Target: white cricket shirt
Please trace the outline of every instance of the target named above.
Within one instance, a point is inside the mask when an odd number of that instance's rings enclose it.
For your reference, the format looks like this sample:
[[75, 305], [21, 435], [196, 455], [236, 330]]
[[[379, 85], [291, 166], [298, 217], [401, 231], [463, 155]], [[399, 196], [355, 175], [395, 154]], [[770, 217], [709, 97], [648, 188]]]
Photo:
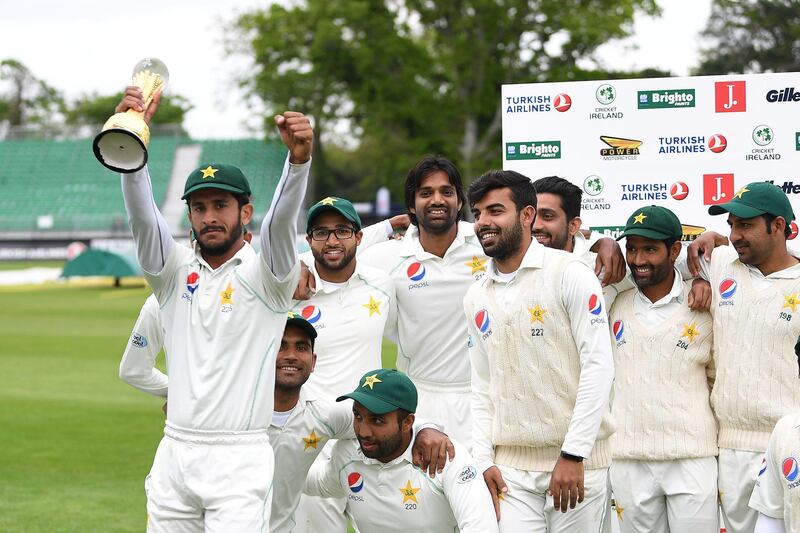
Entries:
[[750, 507], [767, 516], [784, 520], [787, 531], [800, 531], [800, 461], [800, 413], [794, 413], [785, 416], [779, 420], [770, 437], [764, 460], [759, 471], [755, 486], [749, 502]]
[[160, 397], [167, 397], [168, 385], [168, 377], [155, 367], [156, 358], [162, 347], [164, 335], [161, 323], [160, 312], [156, 298], [152, 294], [145, 300], [120, 363], [119, 375], [122, 380], [141, 391]]
[[432, 382], [468, 393], [470, 384], [470, 363], [465, 341], [467, 334], [462, 308], [463, 298], [469, 286], [486, 274], [487, 259], [474, 232], [472, 224], [463, 221], [458, 223], [458, 231], [455, 239], [442, 258], [425, 251], [419, 241], [419, 229], [412, 225], [402, 240], [380, 243], [364, 251], [358, 261], [379, 268], [390, 275], [395, 285], [398, 309], [398, 346], [397, 367], [416, 382]]
[[432, 479], [424, 472], [413, 466], [412, 453], [413, 439], [403, 455], [388, 463], [367, 458], [363, 455], [357, 442], [341, 440], [334, 445], [330, 461], [316, 462], [308, 474], [305, 491], [307, 495], [328, 497], [347, 497], [346, 511], [359, 530], [365, 532], [400, 532], [417, 531], [429, 533], [490, 533], [498, 531], [494, 510], [489, 492], [475, 462], [466, 449], [457, 443], [453, 443], [456, 449], [454, 460], [446, 465], [442, 473]]
[[269, 530], [273, 533], [290, 533], [295, 525], [294, 514], [298, 506], [308, 471], [329, 440], [334, 439], [354, 439], [352, 407], [349, 402], [337, 403], [310, 396], [304, 385], [300, 393], [299, 401], [281, 428], [273, 424], [269, 426], [268, 433], [275, 457], [275, 470], [273, 480], [273, 491]]
[[332, 400], [341, 395], [351, 392], [357, 387], [359, 380], [366, 372], [382, 367], [381, 357], [382, 341], [386, 327], [392, 330], [396, 321], [395, 287], [388, 275], [377, 269], [365, 265], [358, 259], [354, 273], [347, 282], [340, 284], [329, 284], [322, 281], [316, 271], [313, 256], [304, 254], [302, 258], [315, 278], [317, 291], [309, 300], [294, 301], [292, 309], [311, 323], [317, 331], [314, 350], [317, 357], [315, 369], [309, 380], [303, 387], [312, 397]]

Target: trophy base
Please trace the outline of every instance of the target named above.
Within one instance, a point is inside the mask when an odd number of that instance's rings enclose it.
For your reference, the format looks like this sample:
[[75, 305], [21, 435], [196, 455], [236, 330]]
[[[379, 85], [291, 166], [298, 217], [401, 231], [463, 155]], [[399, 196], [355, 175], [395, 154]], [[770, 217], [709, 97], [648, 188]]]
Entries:
[[95, 138], [93, 144], [93, 150], [96, 157], [103, 165], [113, 171], [124, 173], [130, 173], [140, 170], [147, 162], [148, 156], [145, 144], [134, 132], [121, 128], [110, 128], [99, 133]]

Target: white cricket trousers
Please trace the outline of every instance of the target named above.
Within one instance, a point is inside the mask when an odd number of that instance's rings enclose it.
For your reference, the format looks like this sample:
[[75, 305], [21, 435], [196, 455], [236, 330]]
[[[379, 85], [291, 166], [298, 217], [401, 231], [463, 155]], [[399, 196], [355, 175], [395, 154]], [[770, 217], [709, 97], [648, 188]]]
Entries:
[[147, 500], [147, 532], [152, 533], [268, 533], [274, 469], [274, 457], [266, 430], [237, 432], [194, 430], [176, 427], [167, 423], [164, 436], [159, 444], [151, 470], [145, 481], [145, 489]]
[[610, 476], [621, 533], [719, 533], [719, 510], [717, 500], [717, 464], [715, 456], [664, 461], [614, 460], [610, 468]]
[[758, 515], [757, 511], [750, 508], [748, 504], [764, 457], [764, 452], [754, 452], [719, 448], [719, 482], [718, 487], [723, 519], [728, 533], [753, 533]]
[[418, 395], [418, 404], [415, 416], [418, 421], [435, 423], [441, 427], [443, 432], [447, 434], [449, 438], [456, 441], [471, 452], [472, 434], [472, 425], [470, 389], [468, 385], [440, 383], [434, 383], [412, 377], [411, 378], [417, 389]]
[[554, 509], [552, 496], [548, 491], [551, 476], [551, 472], [533, 472], [498, 466], [509, 490], [500, 502], [499, 533], [596, 533], [602, 531], [605, 517], [608, 495], [608, 468], [586, 470], [584, 476], [584, 501], [565, 513]]

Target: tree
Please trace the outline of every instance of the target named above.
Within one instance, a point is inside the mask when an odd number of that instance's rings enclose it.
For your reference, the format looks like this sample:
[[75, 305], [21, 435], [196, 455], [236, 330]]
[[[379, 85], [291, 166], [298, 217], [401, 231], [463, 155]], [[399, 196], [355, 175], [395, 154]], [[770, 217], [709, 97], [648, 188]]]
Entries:
[[50, 86], [44, 81], [34, 76], [25, 65], [14, 59], [0, 60], [0, 122], [4, 122], [13, 127], [30, 125], [43, 127], [50, 126], [60, 121], [64, 108], [64, 101], [59, 91]]
[[588, 79], [598, 75], [577, 67], [578, 60], [591, 59], [596, 48], [609, 40], [629, 35], [635, 12], [658, 13], [655, 0], [469, 0], [458, 2], [439, 2], [432, 0], [308, 0], [288, 6], [272, 5], [266, 10], [246, 13], [235, 21], [229, 46], [254, 58], [255, 74], [241, 80], [242, 85], [270, 110], [297, 109], [314, 116], [317, 135], [315, 175], [322, 193], [354, 194], [362, 198], [380, 185], [388, 185], [395, 195], [401, 191], [404, 174], [424, 153], [442, 153], [457, 162], [468, 182], [488, 167], [500, 165], [501, 85], [507, 83]]
[[[89, 125], [93, 126], [102, 125], [112, 115], [115, 108], [122, 98], [123, 92], [111, 95], [103, 96], [97, 94], [85, 95], [69, 106], [66, 113], [66, 123], [72, 125]], [[181, 134], [186, 134], [182, 127], [186, 113], [194, 106], [183, 96], [165, 94], [162, 98], [158, 111], [158, 122], [154, 123], [152, 129], [153, 135], [159, 135], [159, 129], [165, 130], [161, 127], [167, 124], [174, 127], [165, 129], [174, 133], [177, 129]]]
[[793, 0], [714, 0], [710, 18], [704, 33], [710, 44], [701, 51], [701, 63], [696, 71], [697, 74], [723, 74], [753, 72], [790, 72], [800, 70], [800, 2]]

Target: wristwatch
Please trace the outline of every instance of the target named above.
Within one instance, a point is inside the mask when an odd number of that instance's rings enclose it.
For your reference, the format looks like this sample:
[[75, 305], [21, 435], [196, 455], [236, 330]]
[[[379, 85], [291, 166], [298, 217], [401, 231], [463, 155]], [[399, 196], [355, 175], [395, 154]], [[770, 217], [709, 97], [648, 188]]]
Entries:
[[560, 455], [561, 457], [567, 460], [575, 462], [583, 462], [584, 458], [580, 456], [570, 454], [566, 452], [562, 451], [561, 450]]

